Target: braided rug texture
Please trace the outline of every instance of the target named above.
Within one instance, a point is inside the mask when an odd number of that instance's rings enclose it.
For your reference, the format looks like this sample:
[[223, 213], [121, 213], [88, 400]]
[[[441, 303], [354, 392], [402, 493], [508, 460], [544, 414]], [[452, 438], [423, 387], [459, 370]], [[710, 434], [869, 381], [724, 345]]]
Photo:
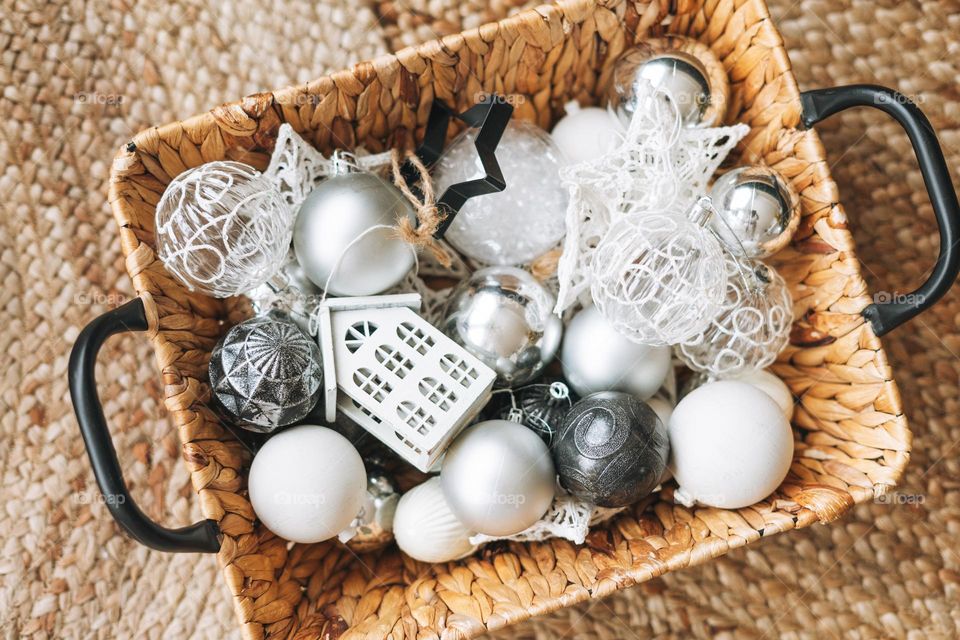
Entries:
[[[183, 118], [239, 96], [313, 78], [374, 55], [505, 15], [516, 3], [442, 0], [363, 4], [340, 2], [149, 3], [99, 2], [31, 3], [4, 0], [0, 16], [0, 238], [0, 275], [4, 294], [0, 346], [10, 359], [1, 389], [3, 441], [0, 524], [0, 624], [4, 637], [237, 637], [233, 608], [214, 558], [151, 553], [119, 533], [99, 499], [67, 397], [66, 365], [69, 348], [84, 323], [132, 295], [105, 195], [110, 158], [121, 144], [143, 127]], [[557, 612], [503, 632], [516, 638], [752, 637], [951, 638], [960, 636], [960, 498], [958, 494], [960, 341], [958, 293], [952, 293], [935, 308], [884, 340], [914, 434], [911, 462], [899, 488], [882, 504], [860, 505], [840, 521], [767, 539], [699, 567], [669, 574], [612, 597]], [[951, 167], [960, 166], [960, 17], [954, 2], [777, 1], [769, 2], [802, 89], [865, 81], [894, 86], [920, 103], [936, 127]], [[936, 226], [908, 142], [895, 123], [861, 109], [819, 125], [872, 292], [906, 293], [927, 274], [937, 250]], [[184, 524], [200, 517], [197, 501], [162, 407], [161, 385], [147, 339], [131, 335], [107, 344], [98, 371], [102, 401], [133, 495], [148, 514], [166, 523]]]

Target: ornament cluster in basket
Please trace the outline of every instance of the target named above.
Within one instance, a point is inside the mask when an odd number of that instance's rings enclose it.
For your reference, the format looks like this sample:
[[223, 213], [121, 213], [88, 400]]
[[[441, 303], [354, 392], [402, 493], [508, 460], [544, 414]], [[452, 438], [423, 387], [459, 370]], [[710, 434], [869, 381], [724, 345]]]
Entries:
[[[511, 118], [509, 101], [493, 98], [459, 115], [435, 103], [421, 148], [406, 154], [338, 150], [327, 159], [284, 124], [266, 172], [235, 162], [210, 162], [173, 179], [157, 207], [157, 255], [183, 285], [216, 297], [249, 296], [256, 316], [228, 330], [212, 353], [209, 371], [214, 400], [229, 424], [267, 437], [255, 454], [248, 481], [251, 504], [265, 527], [293, 542], [309, 543], [336, 538], [360, 554], [395, 541], [410, 557], [427, 562], [454, 561], [494, 539], [537, 540], [559, 535], [581, 544], [591, 527], [666, 487], [664, 496], [688, 505], [740, 508], [764, 499], [783, 482], [793, 456], [792, 397], [781, 381], [765, 370], [787, 344], [793, 305], [782, 277], [763, 260], [785, 246], [798, 226], [799, 201], [789, 183], [768, 166], [731, 169], [710, 185], [719, 166], [748, 130], [744, 125], [719, 126], [730, 91], [721, 65], [709, 49], [693, 41], [672, 37], [649, 41], [625, 53], [613, 68], [606, 107], [570, 105], [551, 133]], [[403, 464], [416, 468], [421, 482], [400, 494], [393, 476]], [[448, 146], [443, 144], [451, 118], [468, 125]], [[687, 380], [677, 394], [677, 372]]]

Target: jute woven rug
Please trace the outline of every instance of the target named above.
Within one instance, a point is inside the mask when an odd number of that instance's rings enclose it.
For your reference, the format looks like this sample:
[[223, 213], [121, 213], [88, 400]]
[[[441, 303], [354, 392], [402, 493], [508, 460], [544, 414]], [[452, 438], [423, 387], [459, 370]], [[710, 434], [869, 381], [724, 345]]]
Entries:
[[[119, 533], [99, 499], [67, 397], [66, 366], [69, 349], [83, 324], [132, 295], [105, 198], [109, 162], [116, 148], [140, 128], [191, 115], [215, 103], [312, 77], [394, 48], [505, 15], [514, 1], [398, 0], [366, 5], [346, 0], [224, 3], [195, 0], [142, 4], [121, 0], [0, 3], [0, 284], [0, 351], [9, 360], [0, 373], [0, 459], [0, 627], [5, 637], [235, 638], [234, 616], [213, 557], [151, 553]], [[915, 436], [911, 465], [897, 493], [886, 503], [861, 506], [841, 522], [775, 537], [700, 567], [667, 576], [610, 598], [532, 621], [507, 632], [513, 638], [761, 637], [952, 638], [960, 636], [960, 332], [960, 293], [954, 292], [934, 309], [884, 340]], [[918, 101], [933, 121], [952, 166], [960, 167], [960, 8], [955, 1], [774, 0], [771, 5], [803, 89], [864, 81], [894, 86]], [[937, 252], [936, 226], [908, 142], [896, 125], [879, 115], [858, 110], [820, 127], [873, 291], [907, 292], [927, 274]], [[148, 514], [168, 524], [185, 524], [200, 516], [173, 434], [162, 413], [160, 384], [146, 340], [126, 336], [107, 345], [98, 374], [104, 407], [133, 494]]]

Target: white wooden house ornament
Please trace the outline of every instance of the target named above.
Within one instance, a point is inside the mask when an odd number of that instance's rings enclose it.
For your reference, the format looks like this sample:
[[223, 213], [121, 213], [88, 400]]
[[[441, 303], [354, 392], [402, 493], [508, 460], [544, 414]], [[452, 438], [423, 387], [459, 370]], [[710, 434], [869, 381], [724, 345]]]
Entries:
[[337, 389], [327, 389], [327, 419], [334, 406], [421, 471], [427, 471], [443, 453], [449, 443], [480, 411], [490, 398], [496, 373], [418, 315], [411, 307], [420, 309], [419, 293], [356, 298], [333, 298], [325, 301], [321, 313], [330, 319], [321, 323], [320, 340], [326, 365], [331, 353]]

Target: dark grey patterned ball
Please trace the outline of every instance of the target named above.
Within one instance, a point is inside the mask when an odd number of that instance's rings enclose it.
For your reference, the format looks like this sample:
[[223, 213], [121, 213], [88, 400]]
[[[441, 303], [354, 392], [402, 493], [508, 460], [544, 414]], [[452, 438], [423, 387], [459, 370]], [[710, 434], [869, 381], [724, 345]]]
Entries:
[[567, 415], [554, 443], [552, 451], [562, 486], [576, 497], [603, 507], [619, 507], [626, 506], [651, 493], [658, 484], [668, 461], [669, 443], [666, 428], [651, 408], [644, 402], [629, 394], [617, 392], [602, 392], [592, 394], [577, 402]]
[[214, 348], [209, 365], [209, 378], [212, 389], [221, 406], [243, 427], [254, 431], [266, 433], [302, 420], [317, 403], [321, 394], [322, 372], [321, 353], [318, 345], [297, 326], [286, 314], [275, 312], [249, 319], [233, 327]]

